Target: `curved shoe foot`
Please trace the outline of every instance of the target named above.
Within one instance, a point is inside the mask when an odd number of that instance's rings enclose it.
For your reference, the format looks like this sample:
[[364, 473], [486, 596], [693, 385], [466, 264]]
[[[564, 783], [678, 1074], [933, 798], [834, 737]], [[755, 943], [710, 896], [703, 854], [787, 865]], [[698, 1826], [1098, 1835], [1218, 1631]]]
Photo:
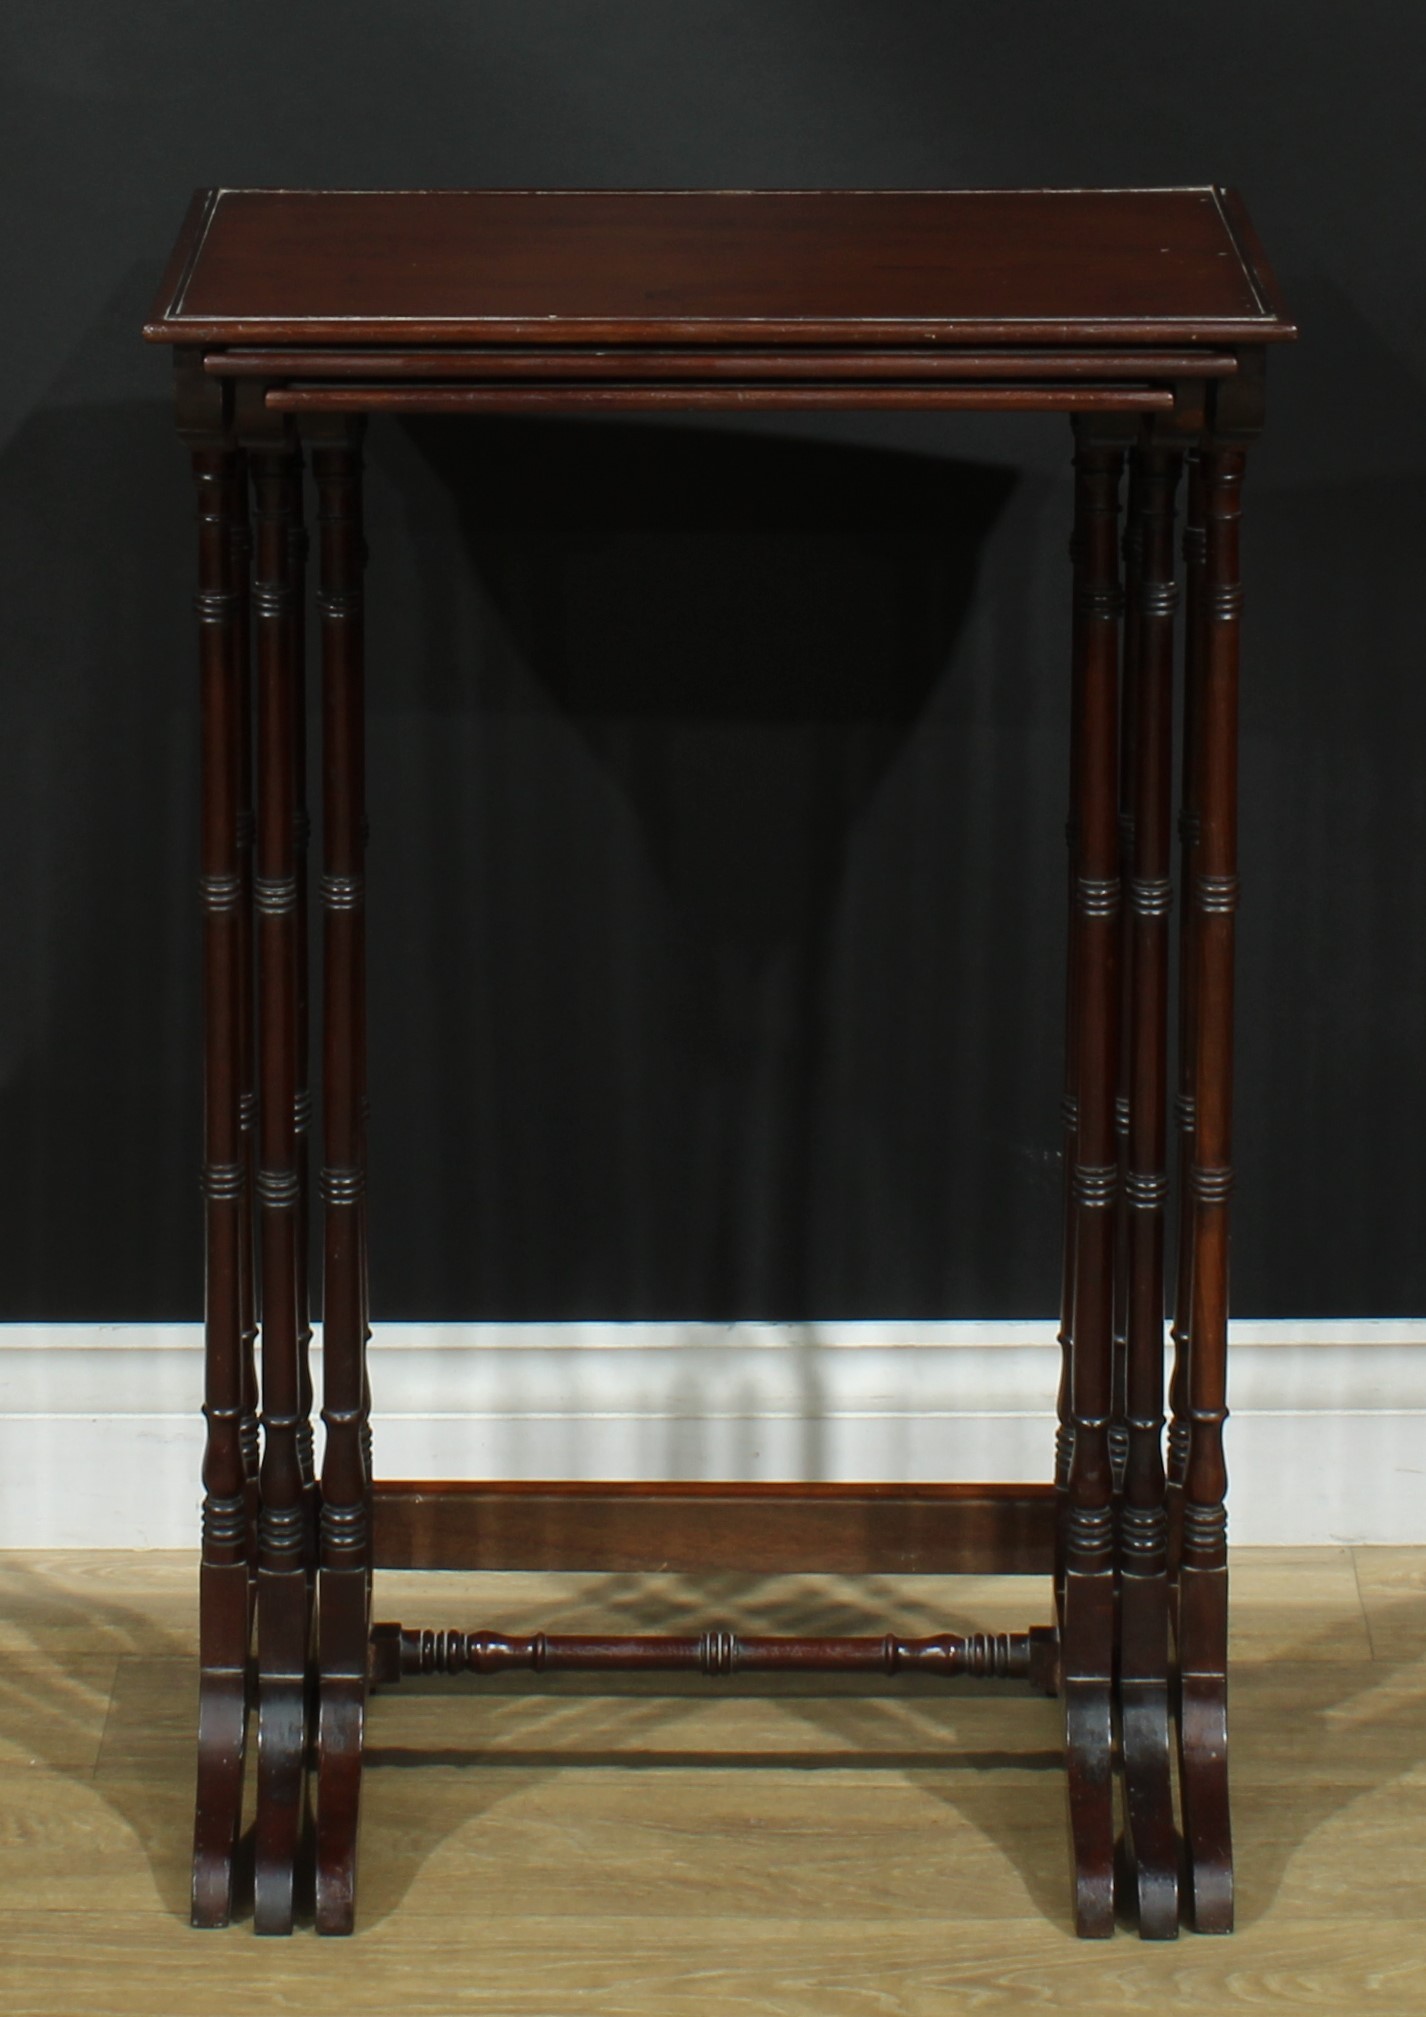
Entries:
[[1064, 1683], [1067, 1783], [1075, 1926], [1080, 1938], [1108, 1938], [1115, 1928], [1115, 1839], [1113, 1785], [1113, 1723], [1110, 1685], [1102, 1679], [1067, 1678]]
[[226, 1926], [232, 1918], [234, 1901], [234, 1868], [241, 1825], [248, 1711], [248, 1684], [246, 1671], [209, 1669], [201, 1672], [191, 1905], [191, 1924], [201, 1928]]
[[260, 1935], [284, 1935], [293, 1929], [299, 1853], [304, 1834], [307, 1799], [308, 1707], [308, 1669], [311, 1634], [311, 1616], [306, 1569], [259, 1570], [258, 1769], [254, 1885], [254, 1927]]
[[305, 1682], [286, 1679], [261, 1683], [258, 1748], [258, 1814], [254, 1845], [254, 1930], [261, 1935], [285, 1935], [293, 1931], [300, 1856], [305, 1832], [307, 1740]]
[[1120, 1740], [1124, 1796], [1127, 1876], [1136, 1905], [1137, 1926], [1142, 1939], [1151, 1940], [1175, 1939], [1179, 1931], [1179, 1846], [1174, 1825], [1167, 1684], [1121, 1683]]
[[235, 1867], [241, 1830], [249, 1713], [254, 1697], [249, 1653], [251, 1641], [251, 1574], [247, 1561], [205, 1562], [199, 1572], [200, 1680], [191, 1911], [192, 1924], [201, 1928], [228, 1925], [234, 1911]]
[[353, 1677], [336, 1676], [322, 1679], [318, 1720], [315, 1922], [318, 1934], [343, 1935], [353, 1931], [366, 1683]]
[[1196, 1932], [1225, 1935], [1234, 1929], [1234, 1885], [1228, 1771], [1226, 1682], [1222, 1676], [1189, 1675], [1182, 1677], [1179, 1722], [1180, 1785], [1183, 1810], [1186, 1872], [1190, 1920]]

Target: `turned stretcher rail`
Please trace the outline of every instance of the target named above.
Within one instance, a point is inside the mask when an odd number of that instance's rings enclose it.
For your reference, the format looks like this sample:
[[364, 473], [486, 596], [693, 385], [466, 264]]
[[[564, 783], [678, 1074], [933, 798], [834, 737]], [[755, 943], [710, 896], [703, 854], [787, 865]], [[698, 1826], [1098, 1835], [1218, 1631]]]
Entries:
[[848, 1637], [744, 1636], [717, 1626], [695, 1634], [655, 1635], [505, 1634], [487, 1629], [473, 1631], [412, 1629], [385, 1623], [374, 1628], [371, 1641], [371, 1678], [377, 1683], [398, 1681], [404, 1677], [471, 1672], [487, 1676], [511, 1668], [531, 1671], [692, 1672], [710, 1676], [756, 1673], [898, 1674], [918, 1672], [948, 1678], [1030, 1680], [1054, 1690], [1057, 1634], [1047, 1629], [1021, 1633], [979, 1633], [908, 1638], [894, 1634]]

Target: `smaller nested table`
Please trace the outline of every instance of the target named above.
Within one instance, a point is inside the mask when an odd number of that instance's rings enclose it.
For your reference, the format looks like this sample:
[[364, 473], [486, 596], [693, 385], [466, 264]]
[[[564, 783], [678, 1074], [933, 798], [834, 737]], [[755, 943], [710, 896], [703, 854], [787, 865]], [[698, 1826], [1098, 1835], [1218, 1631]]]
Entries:
[[[363, 1735], [371, 1684], [453, 1669], [929, 1672], [1026, 1680], [1062, 1697], [1075, 1922], [1081, 1935], [1108, 1935], [1115, 1925], [1115, 1775], [1122, 1776], [1128, 1899], [1145, 1937], [1172, 1937], [1181, 1919], [1175, 1761], [1191, 1924], [1215, 1932], [1232, 1926], [1226, 1699], [1227, 1572], [1224, 1456], [1241, 488], [1246, 448], [1261, 424], [1266, 347], [1295, 335], [1242, 204], [1223, 190], [660, 193], [202, 191], [194, 198], [144, 334], [174, 347], [178, 419], [197, 481], [202, 689], [207, 1433], [200, 1602], [201, 1694], [192, 1917], [207, 1926], [230, 1918], [249, 1722], [257, 1719], [256, 1926], [290, 1930], [314, 1754], [316, 1925], [337, 1933], [352, 1927]], [[367, 1346], [361, 432], [367, 414], [821, 408], [1040, 410], [1071, 415], [1075, 440], [1062, 1353], [1053, 1482], [1042, 1486], [377, 1485], [372, 1478]], [[415, 1567], [1041, 1572], [1052, 1580], [1055, 1624], [1005, 1635], [844, 1638], [526, 1636], [371, 1625], [373, 1569]], [[319, 1485], [314, 1467], [308, 1273], [310, 1093], [302, 443], [317, 488], [322, 677], [321, 1253], [326, 1437]], [[1174, 1357], [1165, 1459], [1164, 1377], [1177, 498], [1185, 465]]]

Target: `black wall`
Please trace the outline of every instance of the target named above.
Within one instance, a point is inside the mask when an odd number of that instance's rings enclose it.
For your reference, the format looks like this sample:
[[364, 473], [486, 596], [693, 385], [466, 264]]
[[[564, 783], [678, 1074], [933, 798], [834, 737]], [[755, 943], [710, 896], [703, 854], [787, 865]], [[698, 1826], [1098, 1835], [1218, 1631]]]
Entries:
[[[193, 1316], [200, 1306], [191, 499], [161, 356], [137, 332], [194, 185], [978, 185], [1230, 181], [1243, 189], [1305, 334], [1271, 372], [1269, 428], [1249, 481], [1236, 1305], [1246, 1315], [1425, 1311], [1426, 704], [1419, 597], [1426, 543], [1426, 298], [1419, 134], [1426, 16], [1397, 0], [992, 8], [902, 0], [261, 4], [10, 0], [0, 19], [5, 308], [0, 324], [0, 1317]], [[1062, 422], [854, 417], [759, 425], [374, 425], [369, 443], [374, 1290], [377, 1314], [542, 1317], [1045, 1314], [1056, 1300], [1068, 440]]]

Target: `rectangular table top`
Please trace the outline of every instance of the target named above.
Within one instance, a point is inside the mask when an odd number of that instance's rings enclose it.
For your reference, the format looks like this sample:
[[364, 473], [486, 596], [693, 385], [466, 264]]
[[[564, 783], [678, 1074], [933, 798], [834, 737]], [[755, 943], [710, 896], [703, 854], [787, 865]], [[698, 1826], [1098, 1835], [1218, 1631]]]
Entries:
[[571, 343], [745, 346], [779, 344], [1245, 345], [1295, 335], [1245, 210], [1232, 192], [1205, 187], [1150, 190], [856, 191], [198, 191], [190, 208], [144, 334], [156, 342], [289, 345]]

